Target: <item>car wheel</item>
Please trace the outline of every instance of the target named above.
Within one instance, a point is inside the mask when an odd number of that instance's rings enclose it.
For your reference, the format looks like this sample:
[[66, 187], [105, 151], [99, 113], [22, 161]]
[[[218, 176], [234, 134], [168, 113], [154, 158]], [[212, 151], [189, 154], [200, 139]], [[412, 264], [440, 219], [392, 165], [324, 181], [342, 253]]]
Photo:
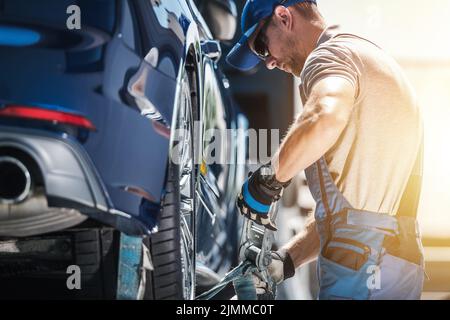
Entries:
[[177, 116], [174, 126], [175, 132], [168, 167], [165, 194], [159, 228], [157, 232], [149, 238], [150, 248], [154, 270], [151, 279], [151, 285], [150, 296], [146, 294], [146, 298], [157, 299], [179, 299], [190, 300], [195, 298], [195, 215], [197, 204], [196, 199], [196, 176], [197, 172], [194, 159], [194, 123], [192, 94], [188, 74], [186, 73], [181, 82]]

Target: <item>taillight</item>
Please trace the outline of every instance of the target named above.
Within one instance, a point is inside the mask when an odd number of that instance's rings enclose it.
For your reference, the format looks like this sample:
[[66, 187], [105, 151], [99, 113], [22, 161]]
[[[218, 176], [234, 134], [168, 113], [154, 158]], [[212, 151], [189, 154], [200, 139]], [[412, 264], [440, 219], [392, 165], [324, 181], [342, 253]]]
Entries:
[[95, 131], [96, 129], [92, 122], [83, 116], [66, 112], [45, 109], [37, 107], [24, 106], [20, 105], [7, 105], [3, 108], [0, 108], [0, 116], [1, 116], [30, 119], [65, 124], [89, 130]]

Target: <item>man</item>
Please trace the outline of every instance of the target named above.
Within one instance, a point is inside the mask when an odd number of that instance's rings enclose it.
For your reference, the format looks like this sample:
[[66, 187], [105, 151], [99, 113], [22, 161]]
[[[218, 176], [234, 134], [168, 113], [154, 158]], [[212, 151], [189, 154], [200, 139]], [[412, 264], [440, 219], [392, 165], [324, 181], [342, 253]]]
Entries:
[[228, 63], [241, 70], [249, 70], [263, 61], [268, 69], [277, 68], [301, 78], [300, 92], [304, 107], [303, 112], [293, 124], [271, 163], [260, 168], [244, 184], [237, 201], [242, 214], [272, 230], [276, 229], [268, 216], [270, 205], [279, 199], [283, 190], [294, 176], [305, 169], [309, 187], [316, 202], [315, 221], [308, 225], [304, 234], [298, 235], [279, 251], [273, 253], [273, 260], [269, 268], [272, 276], [278, 283], [294, 274], [296, 268], [318, 258], [319, 299], [420, 299], [423, 282], [423, 260], [421, 240], [415, 217], [420, 192], [422, 131], [421, 119], [414, 93], [396, 62], [372, 42], [351, 34], [342, 33], [335, 27], [328, 27], [318, 10], [316, 1], [296, 0], [248, 0], [241, 15], [244, 35], [227, 57]]

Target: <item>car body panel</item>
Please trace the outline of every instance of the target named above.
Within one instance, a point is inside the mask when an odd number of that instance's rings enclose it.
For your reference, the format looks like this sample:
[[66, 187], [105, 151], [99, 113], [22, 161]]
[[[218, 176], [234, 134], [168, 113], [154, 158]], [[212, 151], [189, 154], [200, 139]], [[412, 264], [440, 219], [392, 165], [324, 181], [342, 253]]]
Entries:
[[[26, 120], [0, 118], [0, 144], [12, 146], [20, 139], [11, 136], [11, 132], [19, 130], [17, 137], [30, 134], [35, 138], [22, 138], [22, 145], [36, 149], [35, 158], [45, 168], [50, 166], [52, 156], [44, 152], [46, 148], [33, 146], [32, 139], [47, 139], [49, 145], [61, 147], [68, 155], [64, 164], [68, 167], [77, 167], [79, 174], [71, 174], [79, 183], [77, 188], [48, 177], [45, 182], [48, 195], [54, 195], [56, 204], [75, 207], [87, 215], [129, 234], [148, 234], [157, 231], [161, 200], [163, 198], [170, 144], [171, 127], [174, 116], [179, 75], [185, 66], [187, 56], [192, 55], [197, 75], [201, 132], [211, 129], [225, 130], [239, 127], [238, 111], [230, 96], [227, 80], [217, 67], [217, 62], [201, 52], [201, 42], [213, 40], [210, 32], [191, 0], [106, 1], [90, 0], [44, 2], [54, 8], [51, 15], [32, 1], [18, 0], [6, 0], [0, 15], [0, 30], [11, 32], [11, 26], [18, 28], [24, 37], [37, 34], [41, 37], [36, 44], [17, 46], [0, 42], [0, 64], [3, 72], [0, 78], [0, 107], [15, 104], [69, 112], [81, 115], [93, 123], [95, 131], [80, 130], [69, 133], [57, 126], [37, 124]], [[230, 137], [224, 153], [226, 158], [225, 164], [207, 164], [205, 172], [199, 180], [199, 194], [201, 198], [197, 219], [199, 232], [197, 240], [199, 262], [220, 273], [227, 271], [234, 254], [232, 246], [236, 244], [235, 230], [234, 199], [236, 189], [244, 172], [232, 163], [238, 156], [238, 141]], [[88, 23], [80, 30], [67, 30], [65, 23], [68, 15], [65, 10], [69, 4], [78, 4], [87, 17], [82, 19]], [[112, 16], [116, 12], [115, 19], [102, 17], [105, 12]], [[102, 12], [95, 18], [94, 11]], [[21, 12], [21, 5], [28, 8]]]

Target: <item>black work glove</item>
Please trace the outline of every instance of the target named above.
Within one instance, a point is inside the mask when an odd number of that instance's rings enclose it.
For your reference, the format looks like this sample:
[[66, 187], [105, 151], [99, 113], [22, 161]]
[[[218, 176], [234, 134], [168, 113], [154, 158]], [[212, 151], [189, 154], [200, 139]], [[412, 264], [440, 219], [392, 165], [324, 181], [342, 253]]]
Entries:
[[291, 182], [281, 183], [276, 179], [270, 163], [261, 167], [253, 173], [250, 173], [248, 178], [243, 185], [237, 200], [237, 205], [242, 215], [271, 230], [276, 231], [277, 229], [269, 217], [270, 206], [281, 198], [282, 192]]
[[295, 275], [295, 266], [293, 261], [289, 253], [285, 250], [280, 250], [278, 251], [274, 251], [271, 253], [272, 261], [268, 268], [269, 273], [274, 281], [278, 284], [285, 280], [290, 278]]
[[[295, 275], [295, 268], [294, 263], [288, 252], [285, 250], [281, 250], [277, 251], [271, 251], [272, 261], [268, 267], [268, 271], [274, 282], [278, 285], [285, 280], [290, 278]], [[262, 278], [260, 274], [257, 272], [253, 274], [253, 280], [258, 297], [264, 297], [264, 295], [270, 293], [269, 291], [268, 285]]]

